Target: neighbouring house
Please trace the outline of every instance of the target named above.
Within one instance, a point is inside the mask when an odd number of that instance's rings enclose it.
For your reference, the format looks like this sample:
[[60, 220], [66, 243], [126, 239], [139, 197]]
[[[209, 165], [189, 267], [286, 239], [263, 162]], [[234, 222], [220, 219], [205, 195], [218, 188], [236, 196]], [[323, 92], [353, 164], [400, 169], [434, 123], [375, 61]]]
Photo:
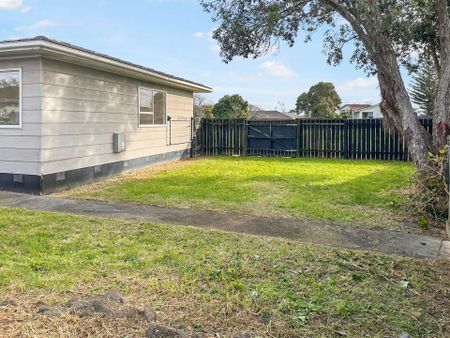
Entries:
[[368, 107], [364, 108], [352, 113], [352, 118], [355, 119], [366, 119], [379, 118], [383, 118], [383, 115], [381, 109], [380, 104], [375, 104], [377, 105], [372, 105]]
[[85, 182], [96, 180], [127, 170], [146, 166], [159, 162], [183, 158], [189, 155], [191, 145], [193, 106], [193, 94], [211, 92], [211, 88], [204, 85], [66, 43], [42, 37], [0, 42], [0, 188], [4, 189], [37, 193], [47, 193]]
[[261, 111], [250, 111], [249, 114], [249, 119], [254, 120], [285, 120], [294, 119], [298, 116], [294, 113], [287, 113], [276, 111], [265, 111], [259, 110]]
[[338, 109], [337, 114], [337, 115], [341, 115], [343, 114], [351, 116], [356, 112], [362, 109], [363, 109], [367, 108], [371, 106], [370, 104], [345, 104]]

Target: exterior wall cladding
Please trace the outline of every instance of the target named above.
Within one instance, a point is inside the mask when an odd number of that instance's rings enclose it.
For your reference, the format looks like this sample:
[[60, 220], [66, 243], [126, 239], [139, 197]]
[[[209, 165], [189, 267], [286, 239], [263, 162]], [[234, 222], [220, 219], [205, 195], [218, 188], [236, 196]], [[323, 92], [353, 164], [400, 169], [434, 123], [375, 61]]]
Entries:
[[[193, 92], [191, 91], [139, 80], [95, 69], [42, 57], [30, 57], [17, 59], [0, 60], [0, 69], [21, 69], [22, 83], [22, 124], [20, 128], [0, 128], [0, 189], [38, 193], [48, 193], [113, 175], [124, 171], [147, 166], [156, 163], [188, 157], [190, 153], [191, 125], [191, 118], [193, 114]], [[166, 92], [166, 112], [173, 122], [157, 126], [139, 127], [138, 94], [139, 87], [146, 87]], [[126, 142], [126, 150], [117, 154], [113, 150], [113, 133], [124, 133]]]

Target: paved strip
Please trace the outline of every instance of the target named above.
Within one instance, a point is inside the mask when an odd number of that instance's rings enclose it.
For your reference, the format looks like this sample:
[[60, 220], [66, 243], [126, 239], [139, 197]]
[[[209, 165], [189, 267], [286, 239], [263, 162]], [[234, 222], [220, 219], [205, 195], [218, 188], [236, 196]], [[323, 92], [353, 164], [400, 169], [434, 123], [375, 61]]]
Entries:
[[106, 203], [93, 201], [77, 200], [48, 196], [40, 196], [0, 191], [0, 206], [72, 214], [127, 220], [149, 221], [167, 224], [196, 226], [202, 228], [214, 229], [261, 236], [279, 237], [303, 242], [320, 244], [339, 247], [396, 254], [413, 257], [430, 258], [450, 258], [450, 246], [448, 242], [436, 237], [400, 232], [371, 230], [367, 229], [291, 219], [259, 217], [229, 213], [201, 211], [190, 209], [164, 208], [149, 206], [142, 206]]

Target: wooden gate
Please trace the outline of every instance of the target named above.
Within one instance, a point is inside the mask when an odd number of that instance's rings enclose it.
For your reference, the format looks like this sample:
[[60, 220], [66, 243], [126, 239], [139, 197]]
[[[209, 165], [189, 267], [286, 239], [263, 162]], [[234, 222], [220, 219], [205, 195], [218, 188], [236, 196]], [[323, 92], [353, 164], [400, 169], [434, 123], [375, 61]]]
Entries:
[[246, 126], [247, 130], [247, 155], [282, 156], [296, 157], [297, 149], [298, 130], [296, 121], [289, 122], [285, 121], [280, 122], [276, 121], [248, 121]]

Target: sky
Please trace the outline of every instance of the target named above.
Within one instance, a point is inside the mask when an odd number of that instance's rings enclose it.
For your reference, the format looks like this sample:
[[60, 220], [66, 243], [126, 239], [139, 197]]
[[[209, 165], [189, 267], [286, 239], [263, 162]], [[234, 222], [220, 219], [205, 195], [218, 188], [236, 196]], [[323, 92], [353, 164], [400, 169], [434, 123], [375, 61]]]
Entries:
[[207, 100], [213, 103], [226, 94], [240, 94], [250, 103], [265, 109], [289, 110], [294, 108], [297, 97], [319, 81], [332, 82], [344, 103], [378, 103], [380, 95], [376, 77], [369, 78], [347, 61], [350, 55], [344, 55], [345, 62], [336, 67], [328, 65], [322, 51], [321, 34], [314, 34], [312, 42], [305, 44], [300, 36], [294, 47], [282, 46], [278, 52], [256, 59], [237, 59], [226, 65], [221, 59], [218, 45], [210, 36], [215, 26], [208, 14], [204, 12], [198, 0], [42, 0], [0, 0], [0, 40], [14, 39], [42, 35], [77, 45], [204, 84], [213, 88], [213, 93], [207, 95]]

